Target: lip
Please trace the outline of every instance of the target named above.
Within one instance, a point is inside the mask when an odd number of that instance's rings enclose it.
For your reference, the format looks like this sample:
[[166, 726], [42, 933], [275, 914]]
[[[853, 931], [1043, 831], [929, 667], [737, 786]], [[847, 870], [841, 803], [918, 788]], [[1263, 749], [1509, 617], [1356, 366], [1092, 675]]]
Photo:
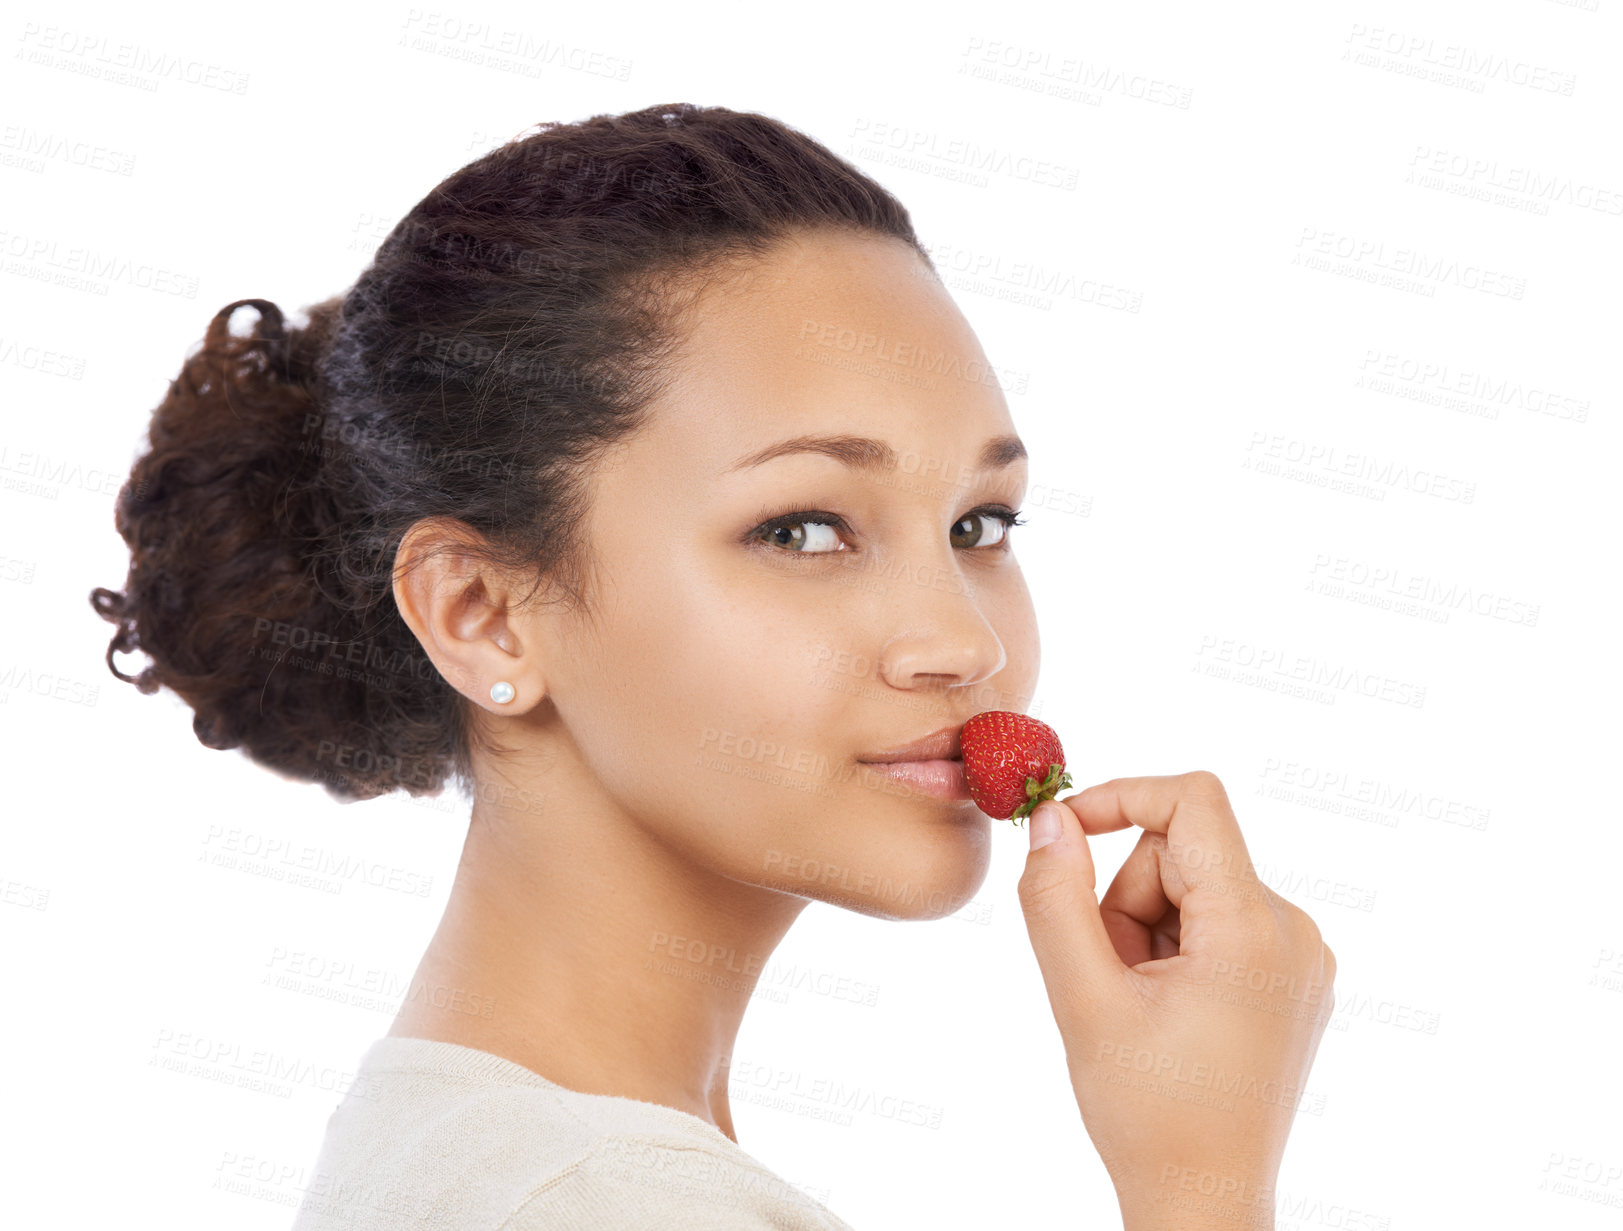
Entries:
[[961, 759], [932, 759], [882, 762], [868, 762], [873, 773], [905, 787], [904, 793], [930, 796], [943, 799], [966, 800], [971, 798]]
[[942, 728], [920, 739], [882, 751], [861, 755], [856, 759], [869, 764], [891, 764], [905, 762], [953, 761], [961, 764], [961, 739], [962, 723]]

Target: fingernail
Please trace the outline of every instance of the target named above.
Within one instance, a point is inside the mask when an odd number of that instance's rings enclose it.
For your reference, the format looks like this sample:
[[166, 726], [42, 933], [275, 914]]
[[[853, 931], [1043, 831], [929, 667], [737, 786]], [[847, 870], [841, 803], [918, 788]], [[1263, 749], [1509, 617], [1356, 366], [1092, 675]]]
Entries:
[[1051, 800], [1042, 802], [1032, 813], [1029, 821], [1030, 849], [1035, 850], [1060, 838], [1062, 834], [1063, 818], [1059, 810], [1062, 806]]

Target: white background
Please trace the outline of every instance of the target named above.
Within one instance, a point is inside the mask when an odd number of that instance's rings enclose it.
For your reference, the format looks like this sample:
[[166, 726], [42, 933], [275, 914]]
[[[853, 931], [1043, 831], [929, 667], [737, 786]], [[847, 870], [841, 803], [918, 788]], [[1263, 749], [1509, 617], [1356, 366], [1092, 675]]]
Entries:
[[[168, 382], [218, 306], [261, 295], [291, 311], [349, 286], [386, 230], [442, 177], [528, 125], [681, 100], [766, 112], [828, 143], [901, 197], [997, 367], [1035, 466], [1019, 549], [1044, 634], [1036, 712], [1062, 732], [1076, 783], [1208, 767], [1224, 779], [1264, 877], [1316, 918], [1340, 960], [1337, 1002], [1280, 1175], [1280, 1227], [1616, 1227], [1623, 1189], [1617, 1046], [1623, 1034], [1617, 698], [1620, 193], [1619, 1], [1088, 6], [1058, 26], [1036, 6], [517, 5], [464, 7], [286, 3], [212, 8], [206, 25], [140, 8], [36, 4], [5, 19], [0, 434], [0, 713], [9, 772], [0, 860], [7, 1217], [18, 1226], [109, 1225], [150, 1214], [175, 1227], [285, 1228], [337, 1095], [313, 1077], [284, 1098], [230, 1085], [257, 1051], [342, 1075], [393, 1015], [318, 995], [371, 978], [402, 987], [437, 921], [466, 826], [454, 796], [348, 806], [197, 743], [184, 705], [113, 680], [90, 588], [121, 587], [128, 556], [112, 525], [112, 501]], [[942, 1109], [939, 1129], [859, 1111], [849, 1125], [758, 1104], [735, 1082], [735, 1124], [743, 1147], [860, 1227], [1116, 1226], [1114, 1195], [1080, 1121], [1015, 892], [1027, 840], [1011, 828], [974, 903], [957, 918], [901, 927], [814, 903], [777, 952], [739, 1037], [735, 1061]], [[426, 898], [352, 881], [330, 894], [208, 864], [231, 830], [429, 879]], [[184, 1035], [225, 1049], [215, 1081], [151, 1065]], [[336, 969], [292, 992], [261, 982], [302, 950]], [[241, 1158], [270, 1178], [245, 1197], [213, 1186]], [[1103, 887], [1135, 840], [1124, 832], [1095, 840]], [[816, 990], [841, 977], [878, 989], [871, 1006]], [[146, 61], [136, 83], [106, 79], [121, 54]], [[1047, 160], [1071, 186], [1043, 182], [1027, 160]], [[144, 268], [191, 290], [141, 286]]]

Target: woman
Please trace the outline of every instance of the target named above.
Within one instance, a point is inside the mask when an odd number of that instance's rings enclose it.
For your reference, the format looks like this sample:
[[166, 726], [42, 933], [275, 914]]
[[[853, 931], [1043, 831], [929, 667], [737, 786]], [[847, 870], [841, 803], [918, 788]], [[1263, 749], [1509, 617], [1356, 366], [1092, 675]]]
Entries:
[[[449, 777], [475, 803], [447, 909], [390, 1033], [372, 1045], [327, 1129], [316, 1170], [333, 1184], [305, 1200], [296, 1227], [844, 1227], [834, 1214], [780, 1181], [737, 1144], [728, 1103], [728, 1061], [756, 975], [810, 899], [890, 919], [939, 919], [969, 902], [987, 873], [992, 823], [967, 800], [961, 766], [886, 771], [886, 758], [951, 759], [964, 720], [985, 709], [1025, 709], [1039, 673], [1037, 623], [1010, 538], [1027, 478], [1027, 455], [975, 336], [937, 278], [902, 206], [876, 183], [808, 137], [762, 115], [675, 104], [532, 130], [445, 179], [393, 230], [353, 288], [289, 330], [275, 304], [249, 299], [222, 309], [162, 404], [117, 509], [133, 561], [125, 591], [91, 596], [118, 631], [109, 649], [150, 654], [138, 688], [170, 687], [195, 707], [198, 738], [347, 799], [436, 792]], [[1110, 781], [1037, 809], [1020, 895], [1085, 1123], [1115, 1183], [1128, 1227], [1272, 1225], [1272, 1188], [1299, 1092], [1330, 1011], [1335, 961], [1309, 918], [1259, 884], [1220, 782], [1201, 772]], [[1139, 844], [1100, 902], [1085, 838], [1140, 825]], [[742, 984], [680, 977], [659, 959], [699, 944], [743, 972]], [[1233, 970], [1267, 973], [1262, 989], [1229, 987]]]

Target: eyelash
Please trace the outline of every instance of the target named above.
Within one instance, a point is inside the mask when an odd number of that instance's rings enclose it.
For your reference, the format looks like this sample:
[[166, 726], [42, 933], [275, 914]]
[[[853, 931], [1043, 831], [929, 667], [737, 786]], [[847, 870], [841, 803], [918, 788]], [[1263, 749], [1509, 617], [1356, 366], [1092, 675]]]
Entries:
[[[814, 552], [792, 551], [765, 540], [775, 530], [785, 526], [805, 523], [831, 526], [840, 531], [849, 532], [849, 526], [842, 517], [820, 511], [802, 510], [772, 517], [756, 526], [749, 534], [747, 541], [777, 556], [811, 559], [826, 558], [846, 553], [840, 552]], [[1024, 510], [1011, 510], [1004, 506], [982, 506], [965, 513], [958, 521], [978, 515], [985, 515], [1000, 521], [1005, 525], [1005, 533], [999, 543], [990, 547], [969, 548], [965, 550], [984, 552], [1005, 552], [1009, 550], [1009, 529], [1027, 522], [1018, 515]]]

